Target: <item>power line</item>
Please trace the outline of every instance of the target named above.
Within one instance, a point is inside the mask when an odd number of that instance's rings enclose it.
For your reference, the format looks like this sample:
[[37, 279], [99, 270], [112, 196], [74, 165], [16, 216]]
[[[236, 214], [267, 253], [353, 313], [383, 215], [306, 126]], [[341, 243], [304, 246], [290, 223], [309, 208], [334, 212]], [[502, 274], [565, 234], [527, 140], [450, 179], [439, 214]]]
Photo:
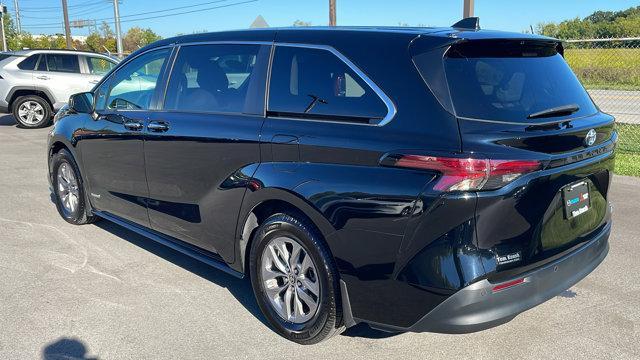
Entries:
[[[24, 9], [20, 9], [21, 11], [32, 12], [40, 12], [50, 10], [62, 10], [61, 6], [47, 6], [31, 7], [31, 6]], [[78, 4], [72, 5], [68, 5], [68, 9], [73, 9], [83, 7], [89, 5], [93, 5], [103, 3], [105, 3], [102, 1], [91, 0], [86, 2]]]
[[[154, 19], [181, 15], [194, 13], [202, 11], [207, 11], [224, 8], [256, 2], [259, 0], [247, 0], [228, 4], [194, 10], [173, 13], [139, 18], [122, 20], [120, 22], [130, 22]], [[122, 18], [135, 17], [148, 14], [175, 10], [176, 8], [171, 9], [157, 10], [155, 11], [120, 16]], [[35, 28], [54, 28], [50, 25], [62, 25], [57, 23], [47, 23], [45, 24], [23, 25], [24, 27]], [[115, 24], [113, 18], [99, 18], [93, 20], [98, 21], [103, 21], [111, 24]], [[215, 3], [224, 2], [230, 0], [218, 0], [207, 3]], [[203, 4], [198, 5], [191, 5], [186, 7], [202, 6]], [[185, 8], [184, 6], [179, 8]]]
[[72, 16], [76, 16], [85, 14], [99, 12], [112, 7], [112, 5], [110, 4], [97, 4], [92, 8], [88, 8], [80, 11], [74, 12], [71, 13]]
[[[69, 15], [76, 17], [83, 14], [100, 12], [113, 6], [110, 4], [101, 2], [97, 4], [87, 6], [87, 8], [82, 10], [76, 11], [69, 11]], [[26, 15], [21, 15], [21, 18], [32, 19], [37, 20], [35, 19], [44, 20], [51, 20], [53, 16], [46, 17]]]
[[224, 8], [251, 3], [257, 2], [260, 0], [249, 0], [228, 4], [212, 7], [195, 10], [188, 11], [156, 16], [146, 17], [134, 19], [124, 20], [121, 22], [129, 22], [145, 20], [161, 18], [172, 16], [174, 16], [194, 13], [202, 11], [214, 10], [217, 9]]
[[[128, 18], [146, 15], [172, 11], [208, 5], [218, 3], [227, 2], [231, 0], [216, 0], [210, 1], [189, 5], [170, 8], [163, 9], [159, 10], [144, 12], [125, 15], [119, 16], [122, 18]], [[107, 17], [103, 18], [97, 18], [92, 20], [99, 21], [112, 21], [113, 17]], [[42, 23], [36, 25], [53, 25], [58, 23]], [[197, 11], [208, 10], [206, 9], [199, 9]], [[111, 7], [111, 5], [108, 6]]]

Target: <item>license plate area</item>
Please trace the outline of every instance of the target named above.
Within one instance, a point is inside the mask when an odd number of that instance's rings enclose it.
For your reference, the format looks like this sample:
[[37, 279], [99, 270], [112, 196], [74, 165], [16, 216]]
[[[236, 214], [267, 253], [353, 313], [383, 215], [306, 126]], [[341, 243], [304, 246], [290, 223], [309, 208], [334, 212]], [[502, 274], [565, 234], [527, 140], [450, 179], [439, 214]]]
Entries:
[[562, 194], [564, 206], [564, 214], [566, 219], [571, 219], [588, 211], [591, 206], [591, 202], [588, 182], [583, 180], [566, 186], [562, 190]]

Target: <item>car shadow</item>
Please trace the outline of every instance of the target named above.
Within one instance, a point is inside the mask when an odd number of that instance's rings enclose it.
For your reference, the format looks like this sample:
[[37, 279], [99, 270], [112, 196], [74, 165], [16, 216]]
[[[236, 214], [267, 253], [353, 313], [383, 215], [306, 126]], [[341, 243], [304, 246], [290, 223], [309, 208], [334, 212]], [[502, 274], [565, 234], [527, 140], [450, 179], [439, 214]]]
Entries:
[[16, 126], [17, 124], [13, 115], [9, 114], [0, 114], [0, 126]]
[[107, 221], [98, 221], [95, 225], [108, 232], [125, 240], [190, 272], [217, 285], [225, 288], [254, 316], [267, 326], [269, 325], [264, 317], [263, 317], [258, 305], [254, 298], [252, 288], [250, 282], [246, 279], [239, 279], [194, 259], [127, 229], [114, 223]]
[[360, 323], [343, 332], [340, 336], [374, 339], [383, 339], [392, 337], [403, 334], [399, 332], [388, 332], [375, 329], [371, 328], [368, 324], [364, 323]]
[[89, 360], [97, 360], [97, 357], [87, 357], [87, 347], [81, 340], [74, 338], [61, 338], [51, 343], [46, 345], [42, 352], [42, 360], [61, 360], [66, 359]]
[[[207, 265], [188, 256], [153, 241], [145, 237], [114, 223], [107, 221], [100, 221], [94, 224], [104, 230], [123, 239], [134, 245], [139, 247], [219, 286], [226, 288], [249, 312], [266, 326], [270, 327], [266, 319], [263, 315], [254, 297], [253, 291], [250, 282], [247, 278], [243, 279], [239, 279]], [[376, 339], [386, 338], [398, 335], [398, 333], [390, 333], [377, 330], [371, 328], [365, 324], [359, 324], [342, 332], [342, 336]]]

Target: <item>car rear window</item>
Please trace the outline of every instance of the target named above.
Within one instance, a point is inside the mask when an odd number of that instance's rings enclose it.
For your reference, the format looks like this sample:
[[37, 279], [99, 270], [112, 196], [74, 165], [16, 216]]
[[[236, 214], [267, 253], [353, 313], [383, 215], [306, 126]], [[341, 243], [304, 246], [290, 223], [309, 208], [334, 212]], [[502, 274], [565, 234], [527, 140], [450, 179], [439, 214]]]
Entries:
[[[451, 99], [455, 113], [460, 117], [484, 120], [527, 123], [550, 121], [553, 117], [528, 118], [530, 115], [551, 109], [575, 104], [580, 109], [571, 114], [561, 114], [557, 115], [574, 117], [594, 114], [597, 110], [592, 101], [557, 49], [555, 42], [493, 41], [469, 41], [452, 46], [447, 52], [444, 58], [444, 68]], [[420, 55], [413, 59], [421, 72], [429, 70], [421, 67]], [[429, 78], [423, 74], [423, 78]]]
[[15, 55], [10, 54], [6, 54], [0, 53], [0, 61], [1, 61], [5, 60], [14, 56]]

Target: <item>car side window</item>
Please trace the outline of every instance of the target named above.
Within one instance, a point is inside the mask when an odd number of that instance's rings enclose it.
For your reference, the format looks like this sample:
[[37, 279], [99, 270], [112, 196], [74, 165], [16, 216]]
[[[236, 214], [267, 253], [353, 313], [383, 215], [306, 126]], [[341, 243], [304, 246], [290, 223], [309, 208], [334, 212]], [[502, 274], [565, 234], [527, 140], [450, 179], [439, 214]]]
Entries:
[[248, 93], [253, 75], [256, 71], [256, 67], [260, 45], [246, 44], [214, 44], [206, 45], [181, 46], [176, 59], [168, 86], [164, 108], [168, 110], [217, 112], [240, 113], [244, 111]]
[[[77, 55], [63, 54], [45, 54], [44, 57], [46, 60], [46, 67], [48, 71], [53, 72], [76, 73], [80, 73], [80, 69], [79, 60]], [[40, 61], [41, 65], [43, 63], [42, 58]], [[39, 66], [38, 70], [41, 70], [41, 67]]]
[[112, 86], [106, 101], [106, 108], [110, 109], [125, 110], [148, 110], [158, 81], [170, 54], [171, 49], [161, 49], [146, 53], [132, 60], [114, 73], [110, 82]]
[[104, 58], [87, 56], [86, 58], [89, 71], [90, 74], [94, 75], [98, 75], [102, 76], [109, 72], [117, 64]]
[[374, 90], [351, 68], [342, 60], [329, 50], [288, 46], [277, 46], [274, 57], [270, 84], [268, 109], [271, 116], [280, 116], [319, 119], [323, 119], [373, 124], [377, 123], [385, 117], [388, 111], [386, 105]]
[[34, 70], [38, 62], [38, 60], [40, 56], [40, 54], [35, 54], [28, 57], [17, 65], [19, 69], [24, 70]]

